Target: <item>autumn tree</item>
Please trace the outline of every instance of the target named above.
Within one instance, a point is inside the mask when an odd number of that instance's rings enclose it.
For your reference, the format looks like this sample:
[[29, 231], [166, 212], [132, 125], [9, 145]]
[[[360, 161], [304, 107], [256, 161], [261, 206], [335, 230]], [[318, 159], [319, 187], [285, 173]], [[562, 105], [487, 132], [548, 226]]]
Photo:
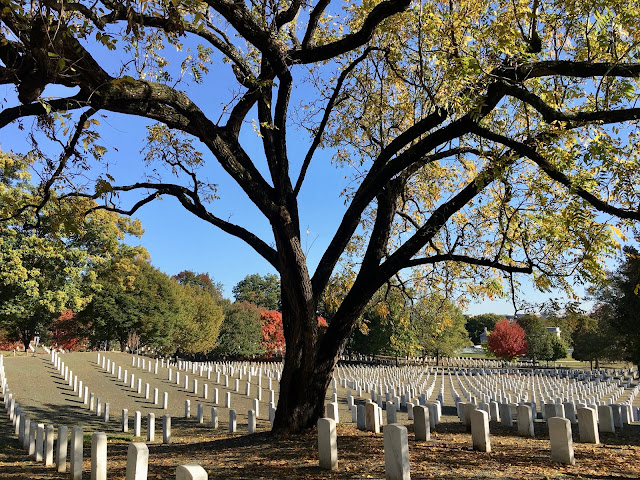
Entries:
[[205, 292], [214, 298], [218, 302], [223, 302], [224, 300], [222, 283], [214, 281], [212, 277], [207, 273], [196, 273], [189, 270], [185, 270], [171, 277], [181, 285], [194, 287]]
[[[0, 324], [7, 332], [9, 339], [20, 340], [27, 349], [32, 338], [39, 334], [46, 341], [49, 327], [66, 310], [77, 312], [83, 309], [91, 299], [91, 291], [95, 286], [96, 269], [109, 262], [123, 247], [121, 243], [125, 234], [141, 235], [140, 223], [112, 212], [99, 210], [85, 217], [83, 212], [96, 204], [87, 198], [75, 198], [70, 202], [44, 204], [33, 210], [29, 208], [14, 209], [16, 200], [28, 205], [38, 196], [30, 180], [30, 163], [28, 158], [0, 152], [0, 218], [5, 218], [0, 223]], [[52, 188], [47, 194], [53, 199], [58, 194]]]
[[285, 350], [285, 340], [282, 321], [282, 316], [280, 312], [271, 310], [261, 312], [260, 316], [260, 320], [262, 324], [262, 340], [261, 342], [266, 354], [269, 356], [276, 354], [282, 354]]
[[506, 360], [511, 361], [526, 354], [528, 350], [527, 342], [525, 339], [526, 332], [522, 327], [515, 322], [510, 322], [504, 318], [497, 322], [493, 330], [489, 335], [487, 345], [489, 350], [495, 357]]
[[[349, 3], [343, 11], [337, 2], [196, 0], [188, 2], [140, 1], [0, 0], [0, 79], [17, 90], [3, 103], [0, 119], [4, 134], [27, 135], [42, 181], [29, 208], [32, 213], [49, 200], [50, 185], [59, 184], [68, 192], [61, 201], [84, 195], [100, 202], [99, 208], [132, 214], [159, 196], [173, 196], [192, 214], [247, 243], [277, 271], [281, 280], [280, 302], [287, 348], [274, 430], [298, 430], [314, 426], [323, 413], [325, 393], [340, 354], [372, 296], [393, 277], [434, 285], [448, 296], [453, 290], [474, 296], [495, 296], [519, 285], [519, 274], [529, 274], [538, 288], [565, 287], [602, 276], [602, 259], [615, 251], [617, 235], [639, 218], [638, 117], [638, 10], [633, 1], [608, 0], [605, 5], [587, 1], [433, 1], [389, 0]], [[353, 168], [353, 178], [345, 192], [346, 211], [311, 271], [303, 245], [299, 199], [303, 189], [321, 189], [310, 167], [321, 147], [329, 150], [337, 164]], [[146, 174], [137, 180], [113, 178], [118, 153], [100, 142], [101, 115], [112, 121], [116, 115], [139, 117], [148, 123], [148, 139], [142, 147]], [[261, 236], [217, 206], [218, 185], [206, 177], [214, 161], [225, 171], [268, 222], [272, 235]], [[322, 294], [340, 266], [350, 270], [351, 282], [324, 335], [319, 334], [316, 317]], [[207, 93], [200, 98], [194, 83], [203, 83]], [[262, 148], [255, 150], [254, 128]], [[307, 153], [292, 153], [294, 144]]]
[[421, 298], [412, 311], [411, 329], [414, 333], [415, 342], [420, 349], [423, 356], [436, 356], [436, 364], [439, 365], [441, 357], [451, 357], [471, 343], [465, 325], [466, 320], [461, 310], [449, 300], [435, 295]]
[[83, 327], [82, 323], [77, 320], [77, 314], [70, 310], [64, 310], [57, 319], [54, 320], [48, 328], [50, 341], [52, 347], [70, 351], [76, 351], [88, 347], [89, 340]]

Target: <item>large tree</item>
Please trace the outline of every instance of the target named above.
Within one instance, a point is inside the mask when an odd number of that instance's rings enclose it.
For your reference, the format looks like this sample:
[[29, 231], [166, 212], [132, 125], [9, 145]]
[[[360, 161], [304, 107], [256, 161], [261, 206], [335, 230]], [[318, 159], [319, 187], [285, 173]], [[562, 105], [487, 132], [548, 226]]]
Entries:
[[471, 343], [465, 325], [466, 320], [461, 310], [449, 300], [435, 295], [434, 296], [422, 298], [414, 308], [412, 312], [411, 329], [413, 330], [416, 343], [424, 356], [431, 355], [436, 357], [436, 362], [438, 366], [441, 356], [450, 357]]
[[[30, 141], [45, 136], [50, 147], [61, 146], [60, 156], [34, 145], [33, 154], [42, 159], [40, 198], [31, 203], [35, 209], [47, 200], [51, 183], [63, 183], [70, 193], [99, 199], [102, 207], [132, 214], [160, 195], [173, 196], [191, 213], [247, 243], [281, 275], [281, 308], [287, 348], [274, 429], [296, 430], [313, 426], [323, 413], [325, 393], [336, 363], [360, 315], [376, 291], [397, 274], [405, 282], [414, 269], [418, 279], [441, 286], [448, 296], [456, 286], [475, 295], [500, 295], [504, 284], [517, 288], [519, 273], [531, 273], [539, 289], [571, 285], [566, 275], [583, 282], [601, 274], [602, 255], [613, 252], [616, 234], [604, 224], [613, 216], [616, 230], [640, 218], [638, 209], [637, 122], [639, 12], [632, 1], [433, 1], [389, 0], [344, 4], [325, 0], [311, 2], [203, 0], [175, 1], [0, 0], [0, 81], [16, 86], [17, 96], [6, 100], [0, 113], [0, 129], [13, 122], [24, 128], [27, 117], [38, 117]], [[302, 240], [299, 198], [303, 188], [321, 188], [308, 172], [318, 149], [331, 148], [338, 163], [354, 167], [354, 178], [346, 192], [346, 211], [315, 268], [309, 269]], [[97, 113], [139, 116], [151, 122], [144, 158], [152, 166], [138, 182], [113, 179], [112, 156], [99, 142]], [[262, 238], [215, 207], [216, 185], [200, 175], [209, 161], [217, 162], [269, 222], [273, 238]], [[352, 268], [352, 281], [325, 334], [319, 335], [316, 314], [321, 297], [342, 259]], [[207, 86], [208, 93], [197, 99], [197, 90], [179, 91], [188, 75]], [[250, 151], [255, 142], [240, 134], [251, 129], [251, 117], [263, 151]], [[291, 145], [304, 146], [301, 127], [311, 133], [305, 155], [292, 154]], [[235, 88], [213, 85], [226, 71]], [[59, 84], [54, 97], [42, 97], [46, 85]], [[89, 154], [106, 166], [101, 172]], [[171, 56], [162, 49], [177, 46]]]
[[598, 288], [596, 297], [599, 302], [598, 307], [594, 313], [599, 327], [596, 331], [602, 335], [605, 331], [605, 341], [608, 346], [608, 351], [621, 359], [632, 362], [636, 365], [640, 365], [640, 253], [638, 249], [632, 246], [624, 246], [623, 251], [623, 256], [616, 270], [609, 274], [606, 283]]
[[[0, 152], [0, 218], [6, 216], [4, 221], [0, 223], [0, 327], [6, 330], [10, 339], [21, 340], [26, 350], [35, 335], [41, 335], [43, 342], [48, 339], [48, 328], [65, 310], [80, 311], [91, 299], [91, 291], [95, 286], [96, 270], [116, 256], [124, 247], [121, 242], [125, 234], [140, 235], [141, 231], [139, 223], [111, 212], [97, 211], [85, 217], [83, 212], [94, 204], [91, 200], [77, 198], [70, 202], [58, 205], [51, 203], [44, 204], [35, 212], [29, 209], [15, 211], [16, 200], [33, 201], [35, 188], [29, 180], [29, 161], [21, 157]], [[57, 194], [52, 190], [49, 195], [53, 197]]]

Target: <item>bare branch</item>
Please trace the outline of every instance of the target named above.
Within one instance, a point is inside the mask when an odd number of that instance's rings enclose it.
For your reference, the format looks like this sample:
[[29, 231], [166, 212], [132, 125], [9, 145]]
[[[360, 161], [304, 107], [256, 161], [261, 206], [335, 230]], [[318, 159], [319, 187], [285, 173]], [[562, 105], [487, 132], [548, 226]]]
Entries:
[[[162, 195], [170, 195], [178, 199], [184, 208], [203, 220], [242, 240], [250, 246], [275, 268], [279, 268], [277, 256], [275, 250], [253, 233], [238, 225], [225, 221], [206, 210], [196, 193], [180, 185], [161, 183], [140, 182], [135, 184], [123, 186], [112, 186], [110, 190], [114, 192], [128, 192], [138, 190], [156, 190], [152, 194], [139, 201], [129, 210], [119, 208], [114, 205], [102, 205], [91, 208], [95, 210], [102, 209], [116, 212], [121, 214], [130, 215], [134, 213], [140, 208]], [[104, 195], [101, 193], [91, 194], [77, 193], [71, 193], [61, 197], [61, 199], [72, 197], [82, 197], [96, 200]]]

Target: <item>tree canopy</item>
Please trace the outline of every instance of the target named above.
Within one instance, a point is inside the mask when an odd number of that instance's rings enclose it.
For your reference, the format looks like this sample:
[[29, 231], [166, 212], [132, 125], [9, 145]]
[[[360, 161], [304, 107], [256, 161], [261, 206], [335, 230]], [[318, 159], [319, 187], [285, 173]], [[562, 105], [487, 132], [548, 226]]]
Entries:
[[485, 327], [489, 331], [493, 330], [498, 321], [502, 319], [503, 317], [497, 314], [487, 313], [489, 314], [481, 314], [468, 317], [466, 321], [465, 327], [473, 344], [478, 346], [480, 343], [480, 336], [484, 331]]
[[[29, 117], [37, 118], [30, 140], [42, 181], [27, 207], [33, 213], [50, 200], [51, 185], [60, 184], [68, 192], [59, 199], [88, 198], [100, 201], [96, 208], [131, 214], [159, 196], [174, 196], [189, 212], [247, 243], [281, 275], [281, 308], [287, 350], [274, 429], [295, 430], [313, 426], [324, 410], [324, 398], [335, 364], [359, 318], [376, 291], [396, 275], [438, 288], [446, 297], [456, 293], [495, 296], [518, 286], [518, 273], [530, 274], [541, 290], [602, 277], [602, 259], [616, 250], [617, 239], [632, 222], [640, 219], [637, 127], [639, 11], [632, 1], [434, 1], [387, 0], [344, 4], [334, 2], [197, 0], [186, 2], [105, 0], [101, 1], [0, 0], [0, 81], [15, 86], [17, 95], [2, 104], [0, 128], [23, 128]], [[346, 210], [312, 272], [303, 247], [299, 201], [302, 188], [319, 188], [310, 168], [320, 148], [331, 149], [336, 163], [354, 168], [352, 181], [345, 192]], [[100, 143], [100, 114], [110, 118], [114, 114], [137, 116], [150, 123], [142, 156], [149, 173], [136, 180], [114, 178], [110, 166], [117, 155]], [[207, 163], [216, 161], [271, 225], [272, 238], [263, 238], [216, 208], [217, 185], [207, 178]], [[331, 278], [341, 266], [349, 271], [350, 285], [326, 332], [320, 335], [316, 318], [318, 305]], [[244, 134], [253, 127], [262, 146], [258, 153]], [[229, 89], [211, 86], [223, 73], [234, 86]], [[291, 155], [291, 144], [306, 142], [306, 155]], [[209, 92], [201, 98], [188, 84], [205, 83]], [[58, 85], [55, 95], [49, 96], [46, 86]]]
[[259, 274], [250, 274], [233, 287], [232, 292], [237, 302], [248, 302], [268, 310], [280, 310], [280, 282], [277, 275], [269, 274], [263, 276]]
[[598, 341], [595, 345], [606, 346], [606, 351], [620, 359], [640, 364], [640, 252], [632, 246], [625, 246], [623, 250], [623, 256], [616, 270], [609, 274], [606, 282], [596, 290], [596, 298], [599, 303], [594, 315], [597, 319], [597, 327], [593, 329], [597, 339], [605, 333], [606, 337], [605, 345]]
[[[125, 234], [140, 235], [142, 231], [138, 222], [108, 211], [96, 211], [85, 218], [84, 211], [95, 205], [93, 201], [82, 198], [60, 204], [46, 203], [36, 210], [13, 210], [14, 203], [18, 198], [28, 203], [36, 196], [35, 187], [30, 183], [29, 163], [20, 157], [0, 152], [0, 217], [5, 216], [5, 221], [0, 222], [0, 323], [10, 338], [19, 339], [26, 349], [34, 335], [40, 335], [43, 340], [48, 336], [48, 328], [66, 309], [77, 312], [84, 308], [91, 299], [91, 292], [96, 283], [95, 271], [128, 248], [121, 243]], [[56, 196], [52, 190], [49, 195]]]
[[434, 296], [421, 298], [412, 311], [411, 329], [414, 333], [415, 341], [423, 356], [435, 356], [438, 364], [441, 356], [451, 357], [461, 349], [469, 345], [470, 341], [465, 325], [466, 320], [461, 310], [449, 300], [435, 295]]
[[506, 319], [502, 319], [495, 324], [495, 327], [488, 337], [487, 346], [489, 350], [495, 357], [510, 361], [526, 354], [528, 350], [527, 340], [525, 340], [526, 332], [517, 322], [510, 322]]

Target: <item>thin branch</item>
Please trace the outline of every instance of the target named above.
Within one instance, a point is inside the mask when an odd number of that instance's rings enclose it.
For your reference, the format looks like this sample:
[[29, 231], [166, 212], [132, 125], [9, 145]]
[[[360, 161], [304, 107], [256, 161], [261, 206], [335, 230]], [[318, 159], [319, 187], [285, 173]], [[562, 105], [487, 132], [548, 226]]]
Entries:
[[[219, 228], [225, 232], [242, 240], [250, 246], [275, 268], [279, 268], [278, 259], [276, 251], [256, 235], [241, 226], [225, 221], [209, 212], [201, 202], [197, 194], [190, 190], [180, 185], [161, 183], [140, 182], [135, 184], [123, 186], [112, 186], [110, 192], [128, 192], [138, 190], [155, 190], [154, 193], [137, 202], [131, 209], [127, 210], [119, 208], [113, 205], [102, 205], [93, 207], [93, 210], [100, 209], [111, 211], [127, 215], [133, 214], [140, 208], [161, 195], [170, 195], [178, 199], [183, 206], [193, 214]], [[61, 200], [71, 197], [81, 197], [95, 200], [102, 197], [102, 193], [89, 194], [81, 193], [71, 193], [61, 197]]]
[[356, 66], [364, 60], [373, 49], [372, 47], [367, 47], [364, 52], [344, 69], [339, 76], [332, 94], [324, 111], [323, 117], [317, 130], [312, 143], [306, 155], [294, 189], [294, 195], [298, 195], [315, 151], [319, 145], [333, 108], [346, 77], [351, 73]]
[[531, 264], [524, 266], [503, 264], [495, 259], [477, 258], [465, 255], [453, 254], [441, 254], [439, 255], [434, 255], [429, 257], [412, 259], [405, 263], [405, 267], [408, 268], [423, 265], [427, 265], [449, 261], [493, 268], [507, 272], [532, 274], [533, 269]]
[[55, 99], [7, 108], [0, 112], [0, 129], [12, 122], [22, 117], [44, 115], [52, 111], [56, 112], [73, 110], [86, 107], [89, 103], [83, 93], [79, 92], [76, 96], [59, 99]]
[[311, 42], [314, 34], [317, 28], [319, 20], [327, 6], [328, 6], [331, 0], [319, 0], [318, 4], [313, 9], [309, 15], [308, 25], [302, 44], [302, 49], [307, 49], [312, 46]]

